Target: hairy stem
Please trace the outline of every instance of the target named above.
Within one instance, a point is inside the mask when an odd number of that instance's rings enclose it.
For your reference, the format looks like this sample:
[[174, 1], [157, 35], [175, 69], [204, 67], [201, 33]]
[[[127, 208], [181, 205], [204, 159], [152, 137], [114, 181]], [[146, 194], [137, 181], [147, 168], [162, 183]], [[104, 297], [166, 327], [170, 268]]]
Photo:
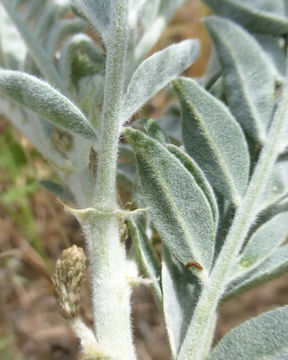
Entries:
[[122, 106], [124, 73], [128, 40], [128, 0], [113, 1], [111, 18], [112, 26], [107, 43], [106, 77], [100, 139], [99, 153], [95, 193], [93, 202], [96, 209], [100, 209], [103, 212], [81, 220], [87, 240], [92, 273], [94, 321], [97, 340], [99, 344], [110, 356], [114, 360], [135, 360], [135, 352], [133, 344], [130, 317], [130, 289], [126, 277], [126, 266], [125, 249], [119, 238], [119, 220], [113, 211], [117, 209], [116, 190], [116, 174], [118, 145], [120, 129], [120, 115]]
[[229, 280], [229, 274], [249, 230], [255, 219], [257, 212], [257, 206], [260, 200], [266, 185], [273, 170], [273, 166], [279, 154], [283, 140], [287, 130], [288, 104], [288, 88], [287, 84], [283, 90], [280, 103], [270, 130], [267, 137], [267, 141], [262, 150], [261, 155], [249, 185], [242, 203], [237, 210], [231, 227], [211, 275], [209, 284], [204, 288], [194, 313], [193, 318], [189, 327], [177, 360], [202, 360], [204, 357], [209, 326], [213, 320], [216, 312], [217, 306]]
[[118, 143], [120, 128], [119, 116], [121, 111], [123, 100], [124, 71], [125, 67], [128, 41], [128, 0], [122, 0], [117, 2], [115, 12], [112, 16], [115, 22], [114, 29], [110, 34], [107, 44], [106, 78], [105, 82], [104, 101], [102, 116], [100, 146], [96, 184], [95, 203], [97, 207], [101, 206], [105, 209], [115, 207], [116, 203], [116, 171], [118, 147]]
[[119, 240], [118, 218], [112, 215], [110, 216], [96, 216], [89, 220], [89, 223], [82, 222], [83, 227], [88, 244], [92, 277], [92, 295], [93, 303], [94, 323], [97, 341], [102, 349], [114, 360], [135, 360], [135, 354], [132, 337], [130, 318], [130, 288], [126, 276], [126, 262], [124, 245]]

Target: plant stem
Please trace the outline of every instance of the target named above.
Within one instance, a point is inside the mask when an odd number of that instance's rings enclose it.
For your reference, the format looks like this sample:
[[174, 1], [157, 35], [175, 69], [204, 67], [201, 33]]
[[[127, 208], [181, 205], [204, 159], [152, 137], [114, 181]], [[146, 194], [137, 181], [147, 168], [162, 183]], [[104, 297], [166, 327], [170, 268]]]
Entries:
[[236, 212], [233, 223], [210, 277], [210, 282], [204, 288], [194, 313], [177, 360], [202, 360], [206, 351], [206, 342], [210, 325], [216, 312], [217, 306], [225, 289], [229, 280], [229, 274], [248, 233], [249, 230], [254, 221], [257, 214], [258, 205], [266, 185], [273, 170], [273, 167], [281, 148], [287, 129], [288, 107], [288, 88], [287, 83], [282, 92], [282, 97], [276, 113], [270, 130], [267, 137], [267, 141], [263, 148], [257, 165], [242, 202]]
[[123, 100], [124, 73], [126, 60], [128, 40], [128, 0], [120, 0], [114, 6], [117, 8], [112, 16], [115, 22], [113, 31], [111, 31], [107, 44], [106, 78], [105, 83], [103, 112], [102, 116], [100, 145], [99, 146], [100, 151], [97, 169], [96, 190], [95, 203], [105, 209], [115, 207], [116, 201], [116, 171], [119, 135], [120, 129], [120, 116]]
[[112, 360], [135, 360], [135, 354], [132, 337], [130, 318], [130, 288], [126, 276], [126, 266], [125, 249], [119, 238], [118, 219], [115, 215], [92, 218], [89, 224], [82, 223], [88, 245], [92, 277], [92, 293], [94, 320], [97, 341], [102, 349], [111, 356]]
[[94, 321], [97, 340], [99, 344], [110, 356], [114, 360], [132, 360], [136, 358], [133, 344], [130, 317], [130, 288], [126, 276], [126, 257], [124, 245], [120, 242], [119, 231], [119, 222], [117, 216], [111, 212], [118, 207], [116, 197], [116, 176], [118, 144], [120, 129], [120, 116], [122, 105], [123, 93], [124, 73], [128, 40], [128, 0], [111, 1], [112, 11], [111, 17], [112, 23], [107, 44], [106, 77], [102, 117], [98, 165], [94, 201], [94, 206], [98, 209], [112, 213], [105, 215], [93, 215], [81, 220], [82, 225], [87, 239], [92, 275]]

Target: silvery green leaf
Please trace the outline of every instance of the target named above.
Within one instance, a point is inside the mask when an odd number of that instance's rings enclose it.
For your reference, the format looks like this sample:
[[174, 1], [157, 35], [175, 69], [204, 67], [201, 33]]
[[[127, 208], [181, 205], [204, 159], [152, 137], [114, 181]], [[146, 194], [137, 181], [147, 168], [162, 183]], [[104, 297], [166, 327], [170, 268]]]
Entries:
[[163, 145], [165, 145], [169, 140], [167, 136], [164, 131], [156, 121], [150, 118], [148, 119], [142, 119], [140, 120], [140, 124], [142, 125], [145, 131], [149, 136]]
[[159, 11], [161, 0], [146, 0], [145, 3], [140, 12], [140, 19], [142, 26], [143, 24], [144, 29], [148, 29], [149, 27], [155, 20]]
[[199, 276], [206, 276], [211, 266], [214, 249], [214, 233], [213, 218], [209, 204], [205, 196], [193, 177], [177, 158], [173, 155], [162, 145], [138, 131], [128, 128], [125, 132], [125, 136], [134, 149], [140, 178], [144, 204], [150, 211], [154, 225], [171, 253], [181, 262], [185, 265], [194, 260], [200, 264], [204, 269], [201, 271], [195, 270]]
[[284, 242], [288, 235], [288, 212], [284, 212], [275, 216], [270, 220], [260, 227], [257, 231], [253, 233], [238, 260], [238, 266], [236, 266], [236, 276], [253, 269], [259, 265], [263, 262]]
[[117, 170], [117, 187], [119, 191], [119, 195], [123, 203], [125, 203], [129, 200], [130, 200], [133, 194], [134, 184], [134, 183], [131, 178], [127, 176], [127, 174], [120, 170]]
[[128, 225], [130, 233], [132, 238], [133, 244], [133, 248], [136, 253], [137, 261], [141, 268], [146, 278], [150, 279], [155, 281], [151, 285], [156, 299], [161, 305], [162, 299], [162, 290], [160, 284], [161, 270], [154, 253], [149, 242], [149, 240], [139, 220], [130, 217], [128, 220]]
[[119, 147], [119, 161], [122, 162], [126, 162], [131, 163], [135, 162], [135, 157], [132, 149], [130, 145], [128, 144], [120, 144]]
[[3, 67], [8, 68], [15, 70], [18, 69], [23, 62], [25, 58], [27, 51], [24, 43], [18, 31], [7, 14], [2, 4], [0, 4], [0, 63]]
[[177, 44], [172, 45], [165, 49], [154, 54], [142, 62], [136, 70], [133, 75], [124, 98], [124, 101], [122, 115], [123, 122], [127, 121], [137, 111], [152, 97], [166, 85], [175, 77], [181, 73], [193, 63], [198, 58], [200, 49], [199, 42], [196, 40], [185, 40]]
[[164, 245], [162, 256], [162, 279], [163, 301], [163, 309], [168, 336], [173, 358], [176, 358], [185, 335], [193, 313], [195, 303], [197, 299], [198, 292], [200, 287], [195, 276], [187, 269], [170, 255], [166, 247]]
[[78, 10], [84, 14], [91, 23], [99, 32], [103, 36], [104, 43], [109, 32], [111, 21], [111, 0], [72, 0], [72, 3], [76, 6]]
[[[71, 80], [73, 59], [74, 61], [76, 53], [80, 51], [84, 51], [87, 56], [95, 63], [99, 64], [99, 69], [104, 67], [104, 60], [103, 56], [102, 51], [92, 39], [88, 36], [84, 34], [78, 34], [73, 36], [66, 42], [61, 50], [59, 61], [59, 72], [64, 81], [68, 88], [69, 81]], [[94, 84], [94, 87], [98, 87], [98, 83], [97, 80]], [[89, 90], [92, 91], [92, 89]]]
[[265, 54], [259, 44], [251, 35], [238, 25], [228, 20], [215, 16], [205, 19], [205, 23], [213, 39], [219, 56], [224, 78], [225, 92], [231, 112], [247, 132], [262, 143], [265, 141], [267, 129], [272, 118], [272, 114], [274, 106], [275, 90], [275, 84], [273, 70], [266, 58]]
[[284, 47], [280, 43], [280, 39], [279, 38], [267, 35], [255, 35], [256, 39], [263, 49], [265, 51], [266, 57], [270, 64], [270, 67], [274, 74], [275, 78], [278, 82], [281, 82], [285, 76], [286, 70], [286, 59]]
[[64, 39], [66, 37], [73, 34], [84, 31], [86, 24], [84, 20], [77, 18], [73, 19], [63, 19], [57, 22], [48, 33], [45, 46], [45, 49], [49, 57], [54, 57], [56, 50], [59, 45]]
[[216, 346], [207, 360], [234, 360], [238, 359], [265, 360], [283, 360], [288, 358], [288, 339], [287, 335], [288, 327], [288, 306], [284, 306], [260, 315], [239, 325], [226, 335]]
[[201, 85], [205, 86], [205, 87], [208, 91], [211, 87], [219, 77], [221, 74], [221, 68], [218, 57], [216, 52], [215, 47], [212, 47], [211, 53], [204, 76], [201, 78]]
[[70, 131], [91, 139], [95, 139], [96, 135], [94, 130], [88, 121], [82, 113], [71, 101], [49, 85], [49, 84], [33, 76], [16, 71], [0, 70], [0, 92], [33, 111], [44, 118]]
[[105, 80], [104, 75], [96, 74], [92, 76], [85, 76], [78, 79], [77, 84], [77, 103], [93, 125], [96, 130], [100, 130], [101, 126], [101, 107], [103, 102], [104, 92], [104, 86]]
[[177, 157], [185, 167], [192, 175], [199, 186], [205, 195], [210, 205], [214, 220], [215, 224], [215, 230], [217, 229], [218, 223], [218, 217], [219, 219], [217, 200], [214, 193], [212, 188], [203, 172], [192, 158], [178, 147], [167, 143], [166, 147], [169, 151]]
[[[133, 184], [136, 179], [136, 168], [135, 163], [125, 162], [127, 163], [123, 162], [125, 163], [119, 163], [117, 168], [119, 173], [122, 173], [126, 178], [130, 180], [131, 184]], [[132, 186], [133, 188], [133, 185]]]
[[22, 16], [26, 21], [30, 21], [34, 18], [39, 15], [39, 13], [43, 11], [44, 8], [47, 1], [48, 0], [37, 0], [36, 2], [32, 0], [30, 0], [25, 8], [25, 9]]
[[211, 95], [212, 95], [218, 99], [222, 101], [225, 95], [224, 84], [223, 76], [221, 76], [217, 78], [217, 79], [212, 85], [209, 89], [209, 90], [207, 89]]
[[246, 274], [245, 274], [243, 278], [237, 279], [231, 283], [228, 287], [223, 299], [225, 301], [239, 294], [254, 288], [263, 284], [287, 272], [288, 268], [288, 245], [283, 245], [278, 248], [273, 254], [256, 268]]
[[287, 10], [285, 0], [276, 0], [274, 1], [266, 0], [206, 0], [204, 1], [219, 15], [230, 18], [234, 21], [239, 23], [250, 31], [252, 32], [275, 35], [283, 35], [288, 33], [288, 25]]
[[246, 188], [249, 174], [249, 155], [244, 135], [240, 127], [234, 118], [224, 105], [218, 100], [213, 97], [195, 82], [187, 78], [179, 78], [174, 82], [174, 86], [182, 107], [183, 131], [184, 144], [187, 152], [197, 163], [199, 167], [203, 170], [211, 186], [238, 205]]
[[218, 193], [217, 195], [219, 214], [219, 219], [218, 223], [219, 223], [217, 231], [216, 241], [215, 248], [215, 254], [214, 258], [216, 258], [219, 254], [225, 242], [227, 235], [232, 223], [235, 214], [235, 210], [236, 210], [233, 204]]
[[60, 18], [67, 12], [70, 10], [70, 0], [53, 0], [53, 2], [49, 2], [47, 6], [36, 20], [36, 21], [35, 25], [33, 29], [38, 39], [41, 40], [46, 39], [46, 36], [49, 29], [53, 23], [54, 23]]
[[73, 172], [67, 177], [67, 184], [71, 190], [78, 206], [82, 208], [88, 207], [93, 205], [92, 195], [95, 187], [95, 179], [88, 165], [83, 167], [79, 171]]
[[47, 55], [43, 49], [40, 39], [37, 36], [35, 31], [30, 26], [23, 18], [21, 12], [14, 7], [12, 1], [6, 0], [2, 0], [2, 4], [4, 5], [5, 9], [13, 21], [18, 30], [22, 37], [26, 45], [29, 50], [29, 55], [31, 55], [37, 66], [41, 72], [44, 77], [52, 84], [58, 88], [63, 94], [67, 92], [59, 78], [59, 75], [55, 67], [54, 60], [47, 56]]
[[[154, 21], [148, 25], [146, 30], [137, 45], [135, 49], [133, 58], [135, 59], [131, 65], [134, 71], [134, 64], [138, 65], [142, 61], [152, 48], [157, 42], [164, 30], [167, 25], [171, 20], [173, 16], [177, 10], [186, 0], [162, 0], [159, 9], [156, 10], [159, 11]], [[152, 8], [154, 6], [157, 8], [157, 4], [158, 0], [153, 0]], [[149, 0], [148, 5], [151, 1]]]
[[15, 6], [23, 6], [21, 5], [25, 4], [26, 0], [14, 0]]
[[69, 188], [68, 188], [53, 181], [49, 180], [41, 180], [40, 183], [42, 185], [58, 197], [64, 201], [75, 202], [75, 201], [74, 197]]
[[168, 106], [162, 118], [158, 119], [158, 122], [165, 132], [170, 138], [173, 142], [179, 145], [183, 143], [181, 127], [181, 111], [180, 107], [177, 102], [177, 104], [172, 104]]
[[279, 201], [284, 197], [288, 195], [288, 181], [287, 183], [288, 175], [288, 156], [283, 155], [279, 158], [275, 164], [274, 168], [266, 187], [261, 200], [259, 204], [259, 212], [266, 208]]
[[144, 5], [147, 1], [148, 0], [130, 0], [129, 9], [129, 22], [131, 27], [135, 27], [140, 13]]
[[39, 151], [39, 152], [55, 166], [61, 168], [65, 173], [65, 168], [71, 172], [71, 166], [62, 154], [58, 152], [53, 143], [51, 135], [53, 128], [52, 124], [41, 118], [27, 109], [24, 109], [22, 105], [13, 103], [7, 98], [0, 96], [0, 113], [7, 117], [19, 131], [21, 131]]

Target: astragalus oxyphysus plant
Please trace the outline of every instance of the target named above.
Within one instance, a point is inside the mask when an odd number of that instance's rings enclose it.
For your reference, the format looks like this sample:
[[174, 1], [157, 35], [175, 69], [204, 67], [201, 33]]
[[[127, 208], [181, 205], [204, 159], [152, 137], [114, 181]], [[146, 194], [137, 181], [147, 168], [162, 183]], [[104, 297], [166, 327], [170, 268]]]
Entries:
[[[76, 246], [66, 250], [57, 263], [54, 278], [56, 299], [60, 310], [81, 340], [84, 359], [136, 360], [130, 320], [130, 296], [132, 287], [141, 282], [149, 284], [165, 320], [173, 358], [178, 360], [227, 359], [283, 359], [288, 357], [288, 307], [279, 308], [244, 323], [230, 333], [211, 351], [218, 307], [226, 300], [285, 272], [288, 267], [288, 247], [285, 243], [288, 227], [288, 167], [287, 150], [288, 124], [287, 45], [288, 23], [286, 1], [206, 0], [207, 4], [218, 14], [204, 19], [216, 47], [205, 77], [194, 80], [178, 76], [198, 58], [200, 47], [197, 40], [186, 40], [145, 58], [175, 12], [185, 0], [2, 0], [0, 11], [1, 46], [0, 109], [31, 141], [49, 162], [62, 180], [64, 187], [46, 181], [46, 185], [69, 197], [76, 205], [65, 208], [78, 218], [85, 236], [92, 278], [94, 329], [88, 328], [79, 317], [80, 285], [85, 269], [85, 255]], [[161, 119], [140, 119], [128, 125], [129, 120], [153, 96], [171, 81], [180, 103], [169, 107]], [[162, 240], [161, 262], [154, 253], [151, 239], [157, 232]], [[98, 44], [84, 32], [90, 24], [101, 39]], [[132, 203], [123, 205], [122, 192]], [[133, 245], [124, 247], [128, 236]], [[139, 277], [137, 267], [145, 277]]]

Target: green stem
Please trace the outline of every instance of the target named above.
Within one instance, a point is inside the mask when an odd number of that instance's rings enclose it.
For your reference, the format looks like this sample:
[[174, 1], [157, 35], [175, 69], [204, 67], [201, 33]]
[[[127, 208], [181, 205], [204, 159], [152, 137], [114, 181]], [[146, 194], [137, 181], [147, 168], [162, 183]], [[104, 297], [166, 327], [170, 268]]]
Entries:
[[106, 76], [105, 83], [104, 100], [101, 127], [102, 125], [99, 148], [100, 150], [97, 169], [96, 189], [95, 198], [95, 204], [106, 209], [115, 207], [116, 203], [116, 171], [119, 135], [121, 125], [119, 121], [123, 100], [124, 71], [125, 69], [128, 40], [128, 0], [121, 0], [116, 3], [117, 10], [114, 15], [115, 26], [107, 42]]
[[288, 106], [288, 87], [287, 83], [282, 93], [282, 98], [267, 137], [267, 141], [263, 148], [258, 162], [242, 203], [237, 210], [231, 227], [211, 275], [209, 284], [204, 288], [194, 313], [177, 360], [203, 360], [206, 347], [205, 343], [207, 339], [209, 326], [213, 320], [219, 302], [223, 294], [229, 280], [229, 274], [244, 242], [247, 234], [257, 215], [258, 205], [266, 185], [273, 170], [273, 166], [279, 154], [287, 130]]
[[130, 317], [130, 287], [127, 280], [126, 267], [126, 257], [124, 244], [119, 241], [119, 232], [118, 217], [110, 215], [108, 216], [96, 216], [87, 221], [82, 221], [83, 230], [86, 236], [90, 260], [92, 283], [92, 293], [95, 333], [100, 347], [114, 360], [136, 360], [132, 337]]
[[87, 241], [91, 266], [94, 318], [96, 336], [100, 346], [110, 354], [112, 360], [132, 360], [136, 359], [132, 338], [130, 318], [130, 287], [127, 280], [126, 267], [126, 257], [124, 245], [120, 242], [119, 231], [119, 221], [113, 210], [117, 209], [116, 188], [116, 177], [118, 146], [120, 131], [120, 115], [122, 108], [124, 73], [128, 40], [128, 0], [111, 1], [112, 11], [111, 15], [112, 26], [107, 43], [106, 75], [100, 139], [94, 203], [95, 208], [102, 210], [102, 214], [95, 214], [81, 220]]

